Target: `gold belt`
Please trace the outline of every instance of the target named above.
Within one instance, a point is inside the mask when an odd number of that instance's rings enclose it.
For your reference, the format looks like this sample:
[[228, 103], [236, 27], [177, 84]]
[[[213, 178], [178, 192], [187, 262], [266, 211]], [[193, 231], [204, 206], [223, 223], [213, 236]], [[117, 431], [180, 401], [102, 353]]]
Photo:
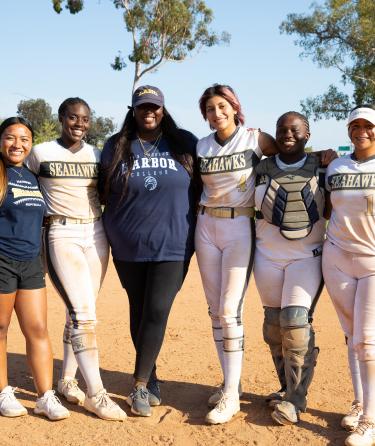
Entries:
[[52, 215], [44, 218], [44, 225], [49, 225], [55, 222], [65, 225], [68, 224], [87, 224], [92, 223], [99, 220], [100, 218], [101, 217], [87, 218], [85, 219], [73, 218], [57, 215]]
[[202, 214], [207, 214], [214, 217], [221, 218], [234, 218], [240, 216], [245, 216], [253, 218], [255, 214], [254, 207], [233, 207], [235, 208], [227, 207], [217, 207], [213, 208], [200, 205], [199, 208], [199, 212]]

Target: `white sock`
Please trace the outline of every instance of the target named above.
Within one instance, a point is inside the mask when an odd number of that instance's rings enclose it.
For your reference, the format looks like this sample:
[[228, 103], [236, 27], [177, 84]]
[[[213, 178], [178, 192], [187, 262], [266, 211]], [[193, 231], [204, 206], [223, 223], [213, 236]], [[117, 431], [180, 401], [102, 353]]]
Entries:
[[99, 358], [96, 340], [96, 335], [94, 329], [78, 329], [72, 328], [71, 335], [72, 345], [79, 368], [84, 378], [87, 388], [88, 395], [92, 396], [98, 393], [103, 387], [99, 369]]
[[223, 339], [222, 330], [221, 326], [214, 327], [214, 325], [212, 328], [213, 336], [218, 356], [221, 368], [222, 371], [224, 376], [224, 360], [223, 343]]
[[244, 338], [243, 329], [243, 325], [239, 325], [232, 327], [223, 327], [223, 339], [224, 361], [224, 392], [238, 397], [238, 389], [241, 376], [243, 355], [243, 342]]
[[375, 360], [368, 360], [366, 361], [359, 361], [359, 365], [360, 369], [363, 388], [363, 410], [364, 416], [369, 417], [367, 418], [375, 419]]
[[348, 336], [347, 340], [348, 354], [348, 360], [351, 377], [354, 393], [354, 399], [358, 401], [363, 404], [363, 393], [361, 377], [360, 366], [357, 354], [353, 346], [353, 338]]
[[76, 374], [78, 366], [72, 346], [71, 341], [71, 334], [72, 324], [67, 322], [64, 329], [63, 338], [63, 361], [61, 374], [61, 378], [69, 377], [74, 378]]

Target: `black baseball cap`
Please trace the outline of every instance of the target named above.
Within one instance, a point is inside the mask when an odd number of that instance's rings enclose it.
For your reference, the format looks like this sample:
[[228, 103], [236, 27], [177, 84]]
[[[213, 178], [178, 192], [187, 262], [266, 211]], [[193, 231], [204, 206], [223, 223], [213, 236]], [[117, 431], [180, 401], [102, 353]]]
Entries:
[[145, 103], [149, 103], [154, 104], [160, 106], [164, 106], [164, 96], [160, 89], [156, 87], [148, 85], [144, 85], [137, 88], [133, 94], [132, 99], [132, 107], [136, 107], [140, 105]]

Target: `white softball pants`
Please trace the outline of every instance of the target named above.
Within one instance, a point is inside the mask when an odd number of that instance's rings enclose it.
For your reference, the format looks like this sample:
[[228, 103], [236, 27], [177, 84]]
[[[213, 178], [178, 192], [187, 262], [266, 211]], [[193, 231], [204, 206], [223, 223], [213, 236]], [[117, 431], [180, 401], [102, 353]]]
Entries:
[[199, 214], [195, 236], [195, 245], [198, 263], [211, 319], [214, 339], [224, 376], [224, 393], [238, 394], [238, 389], [241, 373], [244, 344], [244, 336], [242, 320], [243, 303], [251, 271], [253, 257], [254, 221], [244, 216], [239, 216], [235, 218], [219, 218], [204, 214]]

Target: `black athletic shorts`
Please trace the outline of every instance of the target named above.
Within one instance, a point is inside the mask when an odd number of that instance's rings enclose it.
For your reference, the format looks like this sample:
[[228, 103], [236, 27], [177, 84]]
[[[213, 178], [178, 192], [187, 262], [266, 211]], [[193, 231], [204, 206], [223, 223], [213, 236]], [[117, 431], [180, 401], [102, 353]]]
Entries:
[[40, 255], [34, 259], [25, 261], [20, 261], [0, 255], [0, 293], [5, 294], [12, 293], [19, 289], [30, 290], [44, 288], [45, 286], [45, 280], [44, 271]]

